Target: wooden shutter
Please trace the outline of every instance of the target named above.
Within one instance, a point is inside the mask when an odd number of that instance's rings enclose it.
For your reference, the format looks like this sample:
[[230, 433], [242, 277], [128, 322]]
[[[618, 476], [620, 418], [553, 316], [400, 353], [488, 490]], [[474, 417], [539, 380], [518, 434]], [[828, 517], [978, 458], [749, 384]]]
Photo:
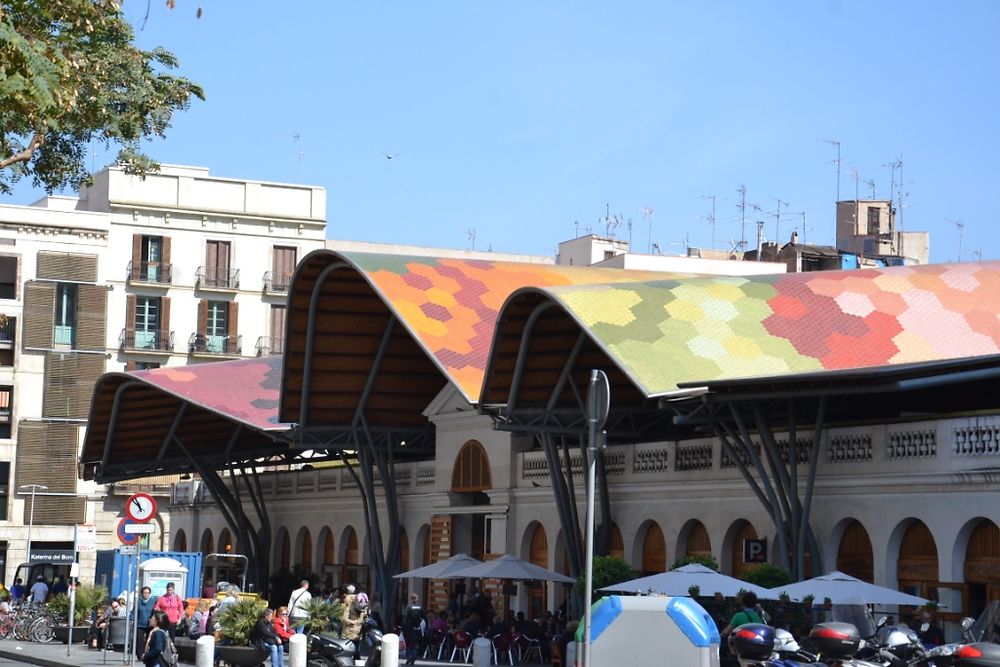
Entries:
[[36, 274], [38, 278], [65, 281], [88, 282], [97, 282], [97, 274], [98, 260], [96, 255], [43, 251], [37, 253], [37, 267]]
[[220, 273], [218, 277], [222, 285], [229, 286], [230, 251], [230, 244], [227, 242], [218, 242], [217, 249], [218, 249], [217, 268]]
[[169, 344], [170, 326], [170, 297], [161, 297], [161, 309], [159, 327], [163, 341], [164, 346]]
[[137, 362], [135, 361], [127, 361], [125, 367], [125, 371], [133, 371], [137, 370]]
[[207, 335], [208, 313], [208, 301], [205, 299], [201, 299], [198, 304], [197, 327], [197, 334], [202, 335]]
[[135, 294], [128, 294], [126, 297], [126, 322], [125, 327], [129, 336], [136, 330], [136, 321], [137, 299]]
[[234, 301], [228, 304], [227, 329], [227, 334], [232, 341], [232, 344], [235, 345], [237, 334], [238, 336], [238, 303]]
[[173, 278], [171, 263], [171, 241], [170, 237], [162, 237], [161, 258], [161, 281], [166, 282], [172, 282]]
[[139, 277], [143, 275], [141, 270], [142, 254], [142, 244], [143, 236], [140, 234], [133, 234], [132, 253], [132, 271], [129, 277], [131, 279], [139, 279]]
[[107, 318], [106, 314], [107, 302], [107, 290], [104, 286], [90, 285], [78, 285], [78, 296], [76, 349], [97, 351], [107, 349], [106, 332]]
[[56, 287], [54, 283], [29, 281], [25, 284], [25, 296], [24, 319], [22, 335], [24, 348], [32, 348], [51, 349], [53, 345], [53, 336]]
[[[427, 539], [430, 545], [430, 559], [434, 562], [444, 560], [452, 555], [452, 515], [433, 515], [431, 519], [430, 534]], [[447, 606], [450, 593], [450, 582], [446, 580], [431, 580], [428, 585], [427, 600], [428, 608], [442, 609]]]
[[204, 281], [207, 286], [216, 286], [217, 274], [218, 248], [219, 242], [215, 241], [206, 241], [206, 260]]
[[105, 369], [105, 358], [101, 355], [88, 355], [73, 353], [50, 352], [46, 357], [42, 416], [48, 418], [88, 418], [94, 385]]
[[[21, 420], [18, 426], [18, 445], [16, 449], [16, 471], [17, 485], [32, 484], [42, 484], [48, 487], [48, 493], [76, 493], [76, 489], [79, 431], [79, 426], [67, 424], [46, 424]], [[85, 519], [86, 500], [81, 497], [35, 495], [33, 521], [35, 525], [72, 525], [83, 523]], [[23, 522], [27, 523], [31, 517], [31, 500], [28, 496], [24, 506]]]

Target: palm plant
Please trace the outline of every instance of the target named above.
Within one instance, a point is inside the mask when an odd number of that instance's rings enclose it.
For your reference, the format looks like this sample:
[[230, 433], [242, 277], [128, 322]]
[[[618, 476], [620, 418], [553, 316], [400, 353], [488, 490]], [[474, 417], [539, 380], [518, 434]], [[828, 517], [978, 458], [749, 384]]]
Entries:
[[[73, 625], [78, 626], [84, 625], [89, 614], [107, 599], [108, 591], [104, 586], [84, 585], [79, 585], [76, 590]], [[68, 622], [70, 603], [69, 595], [62, 593], [55, 596], [47, 605], [52, 612]]]
[[229, 640], [231, 644], [238, 646], [249, 645], [252, 632], [261, 613], [267, 606], [266, 602], [257, 598], [241, 598], [236, 602], [224, 607], [218, 615], [218, 621], [223, 637]]
[[304, 627], [307, 634], [322, 632], [327, 629], [335, 619], [341, 618], [344, 605], [338, 601], [331, 602], [321, 598], [314, 598], [307, 603], [301, 605], [300, 609], [306, 612], [306, 617], [296, 619], [293, 623], [294, 628]]

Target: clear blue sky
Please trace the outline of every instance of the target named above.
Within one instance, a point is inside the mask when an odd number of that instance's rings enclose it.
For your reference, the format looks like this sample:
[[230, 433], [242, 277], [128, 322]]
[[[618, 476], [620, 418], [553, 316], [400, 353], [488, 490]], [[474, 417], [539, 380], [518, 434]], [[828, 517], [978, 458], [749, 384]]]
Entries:
[[[903, 229], [931, 231], [932, 261], [955, 261], [960, 238], [952, 219], [964, 223], [963, 259], [1000, 257], [996, 225], [1000, 153], [1000, 3], [990, 0], [646, 2], [569, 1], [297, 2], [200, 0], [204, 16], [194, 18], [199, 0], [178, 0], [174, 11], [155, 0], [139, 40], [144, 46], [163, 45], [181, 57], [182, 72], [206, 87], [207, 99], [176, 118], [168, 140], [150, 145], [150, 153], [165, 162], [207, 166], [218, 176], [321, 184], [328, 190], [329, 237], [469, 248], [468, 229], [476, 229], [476, 248], [546, 254], [587, 224], [600, 233], [605, 207], [633, 221], [633, 248], [646, 251], [649, 235], [641, 207], [654, 208], [652, 236], [666, 252], [682, 252], [685, 234], [693, 245], [711, 245], [706, 194], [717, 194], [717, 246], [739, 238], [736, 188], [745, 183], [750, 201], [771, 212], [775, 197], [791, 202], [786, 211], [806, 211], [806, 241], [831, 244], [836, 186], [835, 148], [817, 139], [842, 141], [841, 198], [854, 198], [853, 167], [860, 172], [862, 198], [871, 193], [864, 181], [874, 179], [879, 198], [889, 193], [890, 169], [884, 165], [902, 156], [908, 207], [903, 212]], [[137, 22], [146, 11], [146, 2], [126, 0], [127, 14]], [[9, 201], [26, 204], [37, 195], [22, 187]], [[788, 217], [779, 232], [782, 243], [801, 218]], [[775, 218], [768, 216], [765, 231], [773, 239]]]

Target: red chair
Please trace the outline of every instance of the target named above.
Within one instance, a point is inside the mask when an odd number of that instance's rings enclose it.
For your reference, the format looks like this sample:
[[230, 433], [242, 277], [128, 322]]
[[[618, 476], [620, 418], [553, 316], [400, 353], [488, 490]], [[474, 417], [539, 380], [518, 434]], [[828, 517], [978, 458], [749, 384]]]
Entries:
[[456, 654], [462, 654], [462, 662], [468, 662], [470, 657], [471, 652], [472, 638], [470, 634], [461, 630], [456, 630], [452, 635], [451, 639], [453, 648], [449, 662], [454, 662]]
[[446, 642], [447, 644], [447, 635], [444, 631], [440, 630], [433, 630], [432, 633], [431, 638], [426, 647], [423, 656], [426, 659], [431, 652], [436, 648], [436, 659], [440, 661]]
[[510, 665], [513, 666], [515, 662], [514, 655], [515, 644], [511, 635], [507, 633], [495, 636], [492, 641], [494, 657], [494, 660], [497, 665], [501, 664], [500, 662], [502, 654], [506, 653]]

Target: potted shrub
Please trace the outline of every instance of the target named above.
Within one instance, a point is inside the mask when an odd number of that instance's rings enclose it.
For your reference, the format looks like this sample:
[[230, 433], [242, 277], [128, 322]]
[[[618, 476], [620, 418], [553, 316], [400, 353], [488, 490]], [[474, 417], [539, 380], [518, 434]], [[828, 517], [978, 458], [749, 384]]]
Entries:
[[255, 666], [265, 661], [269, 656], [268, 651], [250, 646], [250, 637], [261, 612], [268, 606], [260, 598], [239, 598], [235, 603], [225, 607], [217, 616], [216, 621], [219, 625], [222, 638], [220, 645], [216, 647], [215, 659], [224, 661], [230, 665], [238, 665]]
[[304, 618], [297, 619], [293, 624], [294, 628], [304, 627], [306, 635], [320, 633], [330, 629], [331, 623], [342, 618], [344, 604], [338, 602], [332, 602], [319, 598], [314, 598], [300, 607], [308, 615]]
[[[74, 642], [84, 642], [90, 625], [90, 614], [106, 601], [108, 593], [104, 586], [79, 585], [76, 590], [73, 624], [73, 636]], [[70, 600], [68, 595], [62, 593], [53, 597], [47, 605], [49, 609], [61, 622], [53, 628], [55, 639], [67, 644], [69, 637], [69, 616]]]
[[696, 585], [689, 586], [688, 593], [691, 598], [696, 598], [700, 596], [700, 586]]

